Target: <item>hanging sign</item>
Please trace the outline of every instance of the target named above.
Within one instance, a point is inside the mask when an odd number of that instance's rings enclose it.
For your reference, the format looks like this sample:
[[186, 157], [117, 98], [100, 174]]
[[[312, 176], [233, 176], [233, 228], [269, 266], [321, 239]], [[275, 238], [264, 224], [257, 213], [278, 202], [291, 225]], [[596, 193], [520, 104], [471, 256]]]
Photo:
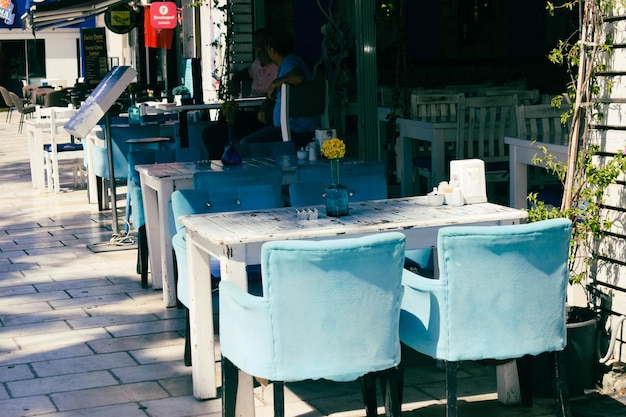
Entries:
[[174, 29], [177, 25], [177, 10], [175, 2], [154, 2], [150, 4], [150, 13], [151, 19], [150, 19], [152, 27], [156, 29]]
[[136, 26], [136, 14], [133, 8], [126, 3], [120, 3], [109, 7], [105, 13], [104, 19], [106, 27], [113, 32], [117, 34], [124, 34], [129, 32]]

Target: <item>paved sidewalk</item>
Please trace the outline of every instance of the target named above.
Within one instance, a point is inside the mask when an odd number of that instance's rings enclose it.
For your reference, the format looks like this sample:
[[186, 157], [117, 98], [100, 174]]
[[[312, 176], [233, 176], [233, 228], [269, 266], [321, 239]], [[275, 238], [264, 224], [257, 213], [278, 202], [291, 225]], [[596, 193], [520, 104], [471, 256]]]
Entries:
[[[220, 399], [197, 401], [192, 397], [191, 370], [183, 365], [184, 317], [182, 310], [164, 308], [160, 291], [141, 288], [136, 270], [136, 249], [95, 253], [86, 246], [111, 238], [111, 212], [98, 212], [97, 205], [88, 205], [86, 189], [73, 189], [70, 171], [62, 179], [62, 193], [40, 193], [32, 188], [25, 136], [17, 133], [18, 114], [14, 114], [12, 125], [4, 124], [4, 112], [0, 117], [0, 313], [0, 417], [37, 416], [64, 417], [88, 416], [143, 417], [221, 416]], [[463, 363], [459, 373], [459, 416], [536, 417], [553, 415], [551, 399], [537, 399], [530, 409], [502, 405], [496, 401], [495, 368], [474, 363]], [[335, 383], [324, 381], [287, 384], [286, 411], [288, 416], [363, 416], [359, 383]], [[408, 365], [405, 384], [403, 416], [445, 416], [445, 374], [430, 360], [408, 352], [403, 358]], [[579, 417], [626, 416], [624, 404], [605, 396], [593, 395], [573, 403]], [[272, 385], [256, 389], [257, 417], [271, 416]], [[124, 199], [121, 195], [118, 204], [123, 219]]]

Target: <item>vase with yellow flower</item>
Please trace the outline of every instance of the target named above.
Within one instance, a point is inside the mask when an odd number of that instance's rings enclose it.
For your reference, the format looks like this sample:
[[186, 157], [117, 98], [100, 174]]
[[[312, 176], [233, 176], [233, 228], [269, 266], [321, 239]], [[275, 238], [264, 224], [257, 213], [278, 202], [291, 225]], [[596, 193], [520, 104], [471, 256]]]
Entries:
[[221, 108], [222, 115], [227, 123], [228, 139], [229, 143], [225, 149], [224, 153], [222, 156], [222, 161], [224, 165], [242, 165], [242, 159], [235, 147], [233, 141], [233, 129], [238, 107], [238, 103], [233, 100], [227, 100], [222, 103]]
[[339, 182], [339, 162], [345, 155], [345, 145], [343, 141], [337, 138], [333, 138], [323, 142], [321, 149], [322, 154], [330, 160], [331, 175], [332, 183], [326, 187], [324, 195], [325, 199], [327, 216], [334, 217], [339, 217], [348, 215], [348, 191], [347, 187]]

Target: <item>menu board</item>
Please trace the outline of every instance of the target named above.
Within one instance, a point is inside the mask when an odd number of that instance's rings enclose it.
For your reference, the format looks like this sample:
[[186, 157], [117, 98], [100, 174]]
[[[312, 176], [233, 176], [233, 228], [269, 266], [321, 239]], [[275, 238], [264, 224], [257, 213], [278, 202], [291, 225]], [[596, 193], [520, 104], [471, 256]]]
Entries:
[[91, 86], [97, 85], [102, 79], [108, 70], [106, 41], [105, 32], [105, 28], [91, 28], [89, 29], [81, 29], [81, 41], [84, 59], [83, 63], [84, 67], [84, 76], [87, 84]]
[[132, 67], [126, 66], [119, 66], [112, 69], [102, 80], [88, 97], [75, 114], [67, 123], [64, 127], [70, 134], [81, 138], [86, 136], [105, 114], [124, 91], [129, 84], [135, 79], [137, 73]]

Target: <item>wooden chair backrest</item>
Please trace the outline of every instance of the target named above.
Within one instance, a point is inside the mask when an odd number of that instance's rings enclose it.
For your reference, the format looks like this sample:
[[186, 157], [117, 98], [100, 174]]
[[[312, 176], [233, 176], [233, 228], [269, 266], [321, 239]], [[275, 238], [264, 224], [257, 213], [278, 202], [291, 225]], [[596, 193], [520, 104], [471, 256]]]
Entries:
[[539, 104], [535, 105], [520, 105], [517, 109], [517, 119], [518, 137], [539, 142], [558, 144], [567, 144], [569, 137], [569, 133], [571, 125], [571, 120], [569, 117], [564, 125], [562, 122], [562, 115], [568, 111], [569, 105], [564, 104], [561, 108], [556, 108], [549, 104]]
[[459, 106], [463, 94], [411, 94], [411, 118], [415, 120], [422, 120], [432, 122], [456, 122], [459, 111]]
[[292, 117], [299, 117], [320, 116], [320, 128], [325, 129], [329, 129], [328, 104], [328, 84], [326, 80], [310, 80], [302, 83], [296, 86], [292, 86], [288, 84], [283, 84], [281, 88], [281, 130], [283, 142], [291, 140], [291, 129], [288, 121]]
[[508, 88], [497, 87], [495, 88], [489, 88], [485, 89], [485, 96], [517, 95], [520, 104], [528, 105], [535, 104], [539, 103], [540, 97], [539, 90], [535, 89], [531, 90]]
[[516, 120], [516, 108], [518, 104], [517, 95], [505, 96], [479, 97], [463, 98], [461, 104], [463, 111], [462, 117], [458, 117], [457, 144], [457, 155], [458, 159], [478, 158], [483, 160], [487, 163], [508, 161], [508, 148], [504, 143], [504, 137], [513, 135], [517, 133]]

